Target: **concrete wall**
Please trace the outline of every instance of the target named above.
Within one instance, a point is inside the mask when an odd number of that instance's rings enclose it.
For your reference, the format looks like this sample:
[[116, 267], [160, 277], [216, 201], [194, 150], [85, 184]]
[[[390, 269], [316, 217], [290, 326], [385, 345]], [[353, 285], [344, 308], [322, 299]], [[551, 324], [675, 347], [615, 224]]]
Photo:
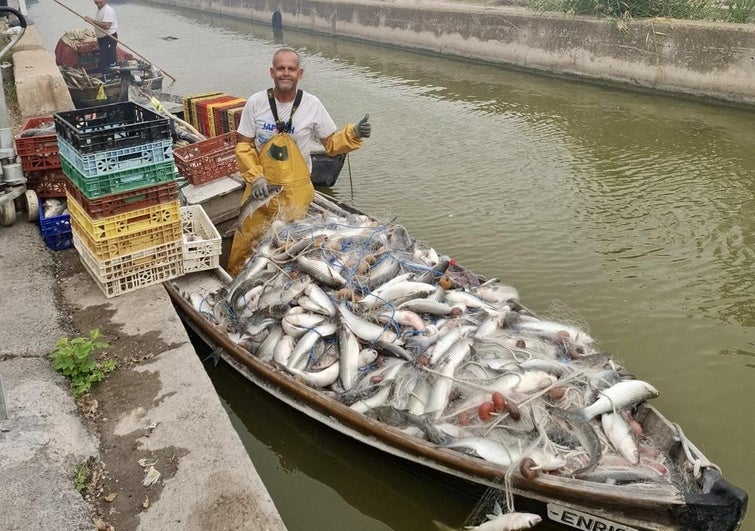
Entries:
[[32, 26], [28, 26], [23, 36], [11, 50], [14, 76], [19, 112], [22, 118], [52, 114], [56, 112], [75, 109], [68, 89], [52, 54], [45, 50], [36, 28]]
[[149, 0], [154, 3], [210, 12], [270, 24], [273, 9], [281, 9], [284, 28], [292, 28], [382, 44], [471, 59], [547, 73], [639, 88], [680, 93], [695, 97], [755, 105], [755, 25], [712, 23], [658, 19], [623, 22], [550, 13], [539, 13], [520, 8], [449, 4], [424, 5], [381, 2], [369, 3], [350, 3], [322, 0]]

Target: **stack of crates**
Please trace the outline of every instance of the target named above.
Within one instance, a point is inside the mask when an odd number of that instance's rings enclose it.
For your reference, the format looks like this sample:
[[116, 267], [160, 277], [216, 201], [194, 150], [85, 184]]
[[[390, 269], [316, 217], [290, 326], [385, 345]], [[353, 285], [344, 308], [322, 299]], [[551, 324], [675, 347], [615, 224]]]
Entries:
[[221, 93], [209, 93], [196, 96], [184, 97], [183, 102], [184, 118], [201, 133], [210, 138], [200, 142], [176, 149], [175, 156], [178, 172], [193, 185], [201, 185], [237, 172], [237, 164], [235, 155], [236, 131], [245, 99]]
[[27, 180], [27, 188], [33, 190], [40, 199], [39, 214], [40, 229], [47, 246], [56, 251], [71, 247], [73, 243], [70, 222], [68, 212], [46, 217], [42, 201], [57, 200], [66, 201], [65, 177], [62, 171], [57, 138], [53, 125], [54, 121], [52, 114], [27, 119], [14, 139], [16, 152], [20, 160], [22, 170]]
[[54, 117], [71, 219], [73, 242], [83, 264], [108, 298], [183, 275], [183, 245], [181, 208], [178, 199], [169, 119], [131, 101], [83, 109], [57, 113]]

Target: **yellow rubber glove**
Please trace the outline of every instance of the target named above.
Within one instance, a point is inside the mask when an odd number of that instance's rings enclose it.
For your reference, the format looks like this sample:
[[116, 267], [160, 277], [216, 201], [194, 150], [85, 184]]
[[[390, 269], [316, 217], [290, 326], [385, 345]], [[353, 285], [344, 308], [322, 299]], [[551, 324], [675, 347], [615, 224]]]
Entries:
[[362, 139], [357, 137], [354, 124], [347, 124], [343, 129], [336, 132], [328, 138], [324, 146], [327, 154], [330, 156], [346, 153], [359, 149], [362, 144]]
[[240, 141], [236, 144], [235, 152], [240, 174], [245, 181], [250, 184], [259, 178], [263, 176], [263, 168], [260, 164], [257, 152], [253, 143]]

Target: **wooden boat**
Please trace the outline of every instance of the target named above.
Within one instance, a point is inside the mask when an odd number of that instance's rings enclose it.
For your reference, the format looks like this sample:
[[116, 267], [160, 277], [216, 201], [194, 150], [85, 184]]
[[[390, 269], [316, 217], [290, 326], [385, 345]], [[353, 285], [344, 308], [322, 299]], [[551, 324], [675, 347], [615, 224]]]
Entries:
[[[352, 409], [329, 394], [309, 386], [274, 364], [263, 361], [237, 343], [221, 328], [208, 319], [185, 298], [186, 293], [214, 293], [232, 280], [221, 267], [211, 270], [192, 273], [166, 283], [166, 288], [178, 311], [187, 324], [232, 367], [255, 385], [298, 411], [355, 440], [420, 467], [425, 467], [460, 481], [472, 488], [506, 489], [514, 497], [517, 510], [538, 514], [548, 524], [557, 528], [612, 531], [684, 529], [736, 530], [743, 520], [747, 504], [747, 494], [726, 481], [719, 470], [683, 434], [681, 430], [647, 402], [639, 403], [633, 416], [666, 459], [666, 467], [675, 474], [673, 481], [661, 482], [604, 483], [551, 473], [540, 473], [528, 479], [519, 467], [506, 468], [485, 460], [445, 448], [391, 426]], [[311, 209], [346, 215], [357, 211], [318, 193]], [[467, 275], [472, 274], [452, 264], [451, 269]], [[508, 483], [504, 480], [508, 470]]]
[[103, 75], [98, 72], [99, 50], [93, 31], [90, 38], [81, 39], [80, 30], [69, 31], [57, 42], [55, 52], [56, 63], [59, 67], [75, 107], [81, 108], [128, 101], [129, 95], [128, 86], [133, 85], [145, 89], [158, 90], [162, 88], [163, 75], [151, 65], [134, 57], [120, 48], [116, 47], [117, 66], [113, 66], [109, 72]]
[[128, 101], [129, 97], [129, 86], [132, 85], [140, 87], [160, 89], [163, 81], [163, 76], [148, 79], [141, 81], [135, 81], [129, 74], [113, 74], [105, 77], [104, 82], [97, 83], [93, 86], [77, 86], [67, 82], [68, 89], [75, 107], [78, 109], [89, 107]]

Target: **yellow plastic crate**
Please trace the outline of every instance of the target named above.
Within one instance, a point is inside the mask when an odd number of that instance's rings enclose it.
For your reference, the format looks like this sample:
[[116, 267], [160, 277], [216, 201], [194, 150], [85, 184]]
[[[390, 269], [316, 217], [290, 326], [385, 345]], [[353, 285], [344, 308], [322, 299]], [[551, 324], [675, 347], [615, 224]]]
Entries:
[[224, 124], [220, 123], [216, 124], [216, 118], [221, 118], [215, 113], [216, 109], [220, 109], [232, 106], [244, 105], [246, 101], [244, 98], [235, 98], [235, 99], [220, 103], [207, 105], [207, 111], [209, 118], [208, 122], [209, 130], [209, 136], [213, 137], [222, 134], [229, 132], [224, 130]]
[[221, 95], [221, 92], [210, 92], [192, 96], [185, 96], [182, 100], [182, 104], [184, 115], [184, 119], [193, 126], [196, 127], [195, 108], [193, 104], [194, 100], [215, 97]]
[[180, 222], [180, 203], [177, 199], [160, 203], [155, 205], [111, 216], [93, 219], [71, 194], [67, 192], [67, 199], [69, 211], [80, 227], [87, 232], [93, 241], [100, 242], [114, 238], [142, 232], [146, 230]]
[[122, 236], [118, 236], [101, 241], [95, 241], [88, 232], [78, 223], [77, 218], [71, 216], [71, 229], [97, 260], [109, 260], [146, 249], [173, 242], [182, 242], [181, 221], [173, 223]]

